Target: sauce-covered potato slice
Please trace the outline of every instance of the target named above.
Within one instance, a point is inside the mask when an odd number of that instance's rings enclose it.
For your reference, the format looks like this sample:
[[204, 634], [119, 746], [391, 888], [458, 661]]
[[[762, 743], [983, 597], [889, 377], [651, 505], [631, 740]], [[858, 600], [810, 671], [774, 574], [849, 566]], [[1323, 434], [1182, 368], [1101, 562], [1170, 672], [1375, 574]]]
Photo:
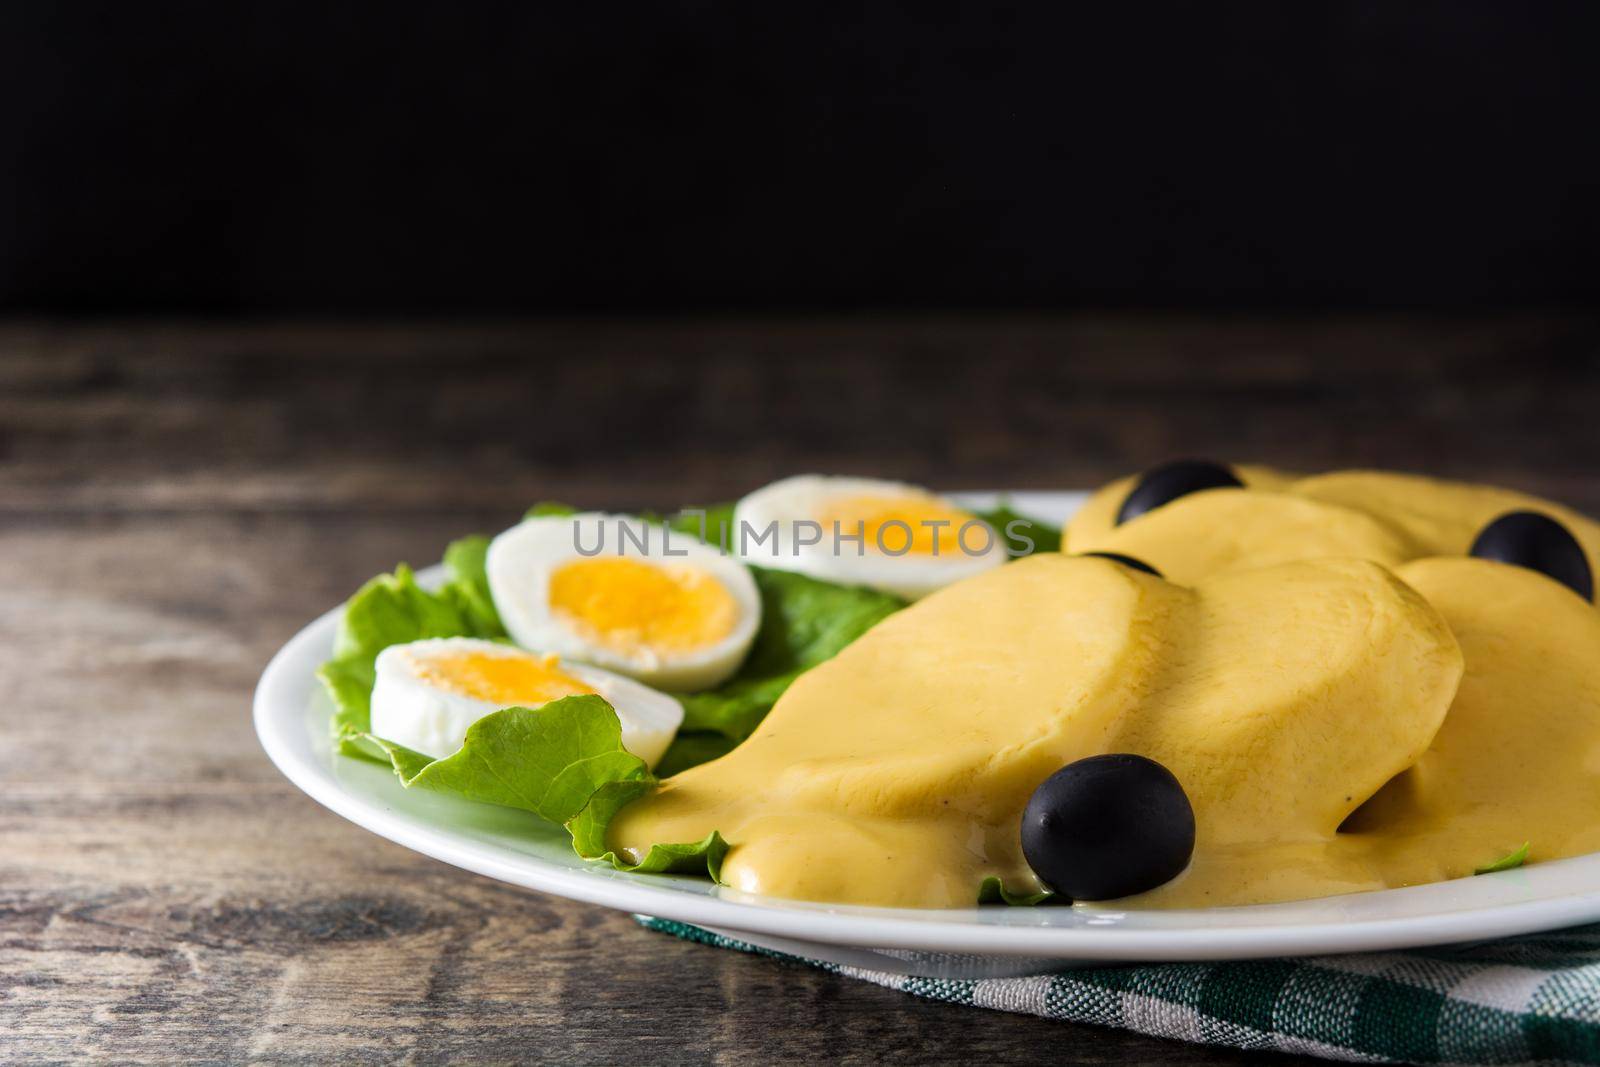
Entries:
[[1018, 843], [1020, 813], [1034, 787], [1066, 761], [1098, 752], [1150, 679], [1168, 619], [1189, 599], [1187, 591], [1111, 563], [1045, 553], [942, 590], [881, 623], [833, 659], [800, 677], [751, 738], [723, 758], [668, 779], [656, 794], [623, 810], [611, 828], [612, 844], [638, 856], [654, 843], [696, 840], [717, 829], [734, 845], [723, 866], [724, 880], [741, 889], [789, 897], [922, 906], [970, 905], [983, 878], [994, 873], [1023, 888], [1033, 886]]
[[[1428, 603], [1376, 564], [1353, 560], [1307, 562], [1235, 574], [1189, 589], [1101, 559], [1040, 555], [948, 588], [886, 621], [791, 688], [755, 735], [728, 756], [669, 779], [657, 793], [623, 810], [611, 828], [611, 843], [634, 857], [655, 843], [689, 841], [719, 829], [732, 845], [722, 871], [740, 889], [798, 898], [909, 906], [970, 905], [983, 879], [997, 876], [1016, 892], [1038, 887], [1020, 852], [1019, 819], [1033, 789], [1062, 765], [1096, 753], [1126, 750], [1159, 760], [1177, 776], [1193, 802], [1197, 827], [1195, 868], [1213, 871], [1216, 855], [1253, 857], [1249, 875], [1232, 886], [1182, 875], [1165, 891], [1165, 903], [1226, 903], [1278, 898], [1306, 887], [1266, 877], [1290, 851], [1325, 849], [1348, 812], [1428, 747], [1455, 689], [1462, 665], [1453, 637]], [[1341, 868], [1317, 885], [1365, 884]], [[1388, 709], [1380, 725], [1368, 721], [1373, 707]]]
[[1345, 830], [1373, 846], [1389, 885], [1415, 884], [1464, 875], [1528, 842], [1535, 860], [1600, 850], [1600, 613], [1560, 583], [1526, 569], [1475, 559], [1435, 558], [1404, 565], [1398, 573], [1439, 609], [1456, 635], [1465, 656], [1465, 674], [1447, 718], [1427, 753], [1350, 818]]

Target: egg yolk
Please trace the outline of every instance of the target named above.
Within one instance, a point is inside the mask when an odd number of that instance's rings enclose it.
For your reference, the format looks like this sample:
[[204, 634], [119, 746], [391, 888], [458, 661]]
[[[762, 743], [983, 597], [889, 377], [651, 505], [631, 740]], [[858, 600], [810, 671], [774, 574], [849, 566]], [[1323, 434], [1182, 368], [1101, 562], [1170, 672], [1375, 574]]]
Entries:
[[640, 650], [683, 651], [706, 647], [728, 636], [736, 625], [738, 609], [733, 597], [719, 580], [704, 571], [687, 566], [656, 565], [628, 558], [580, 559], [563, 564], [552, 573], [548, 598], [551, 611], [588, 640], [623, 653]]
[[418, 679], [429, 685], [475, 699], [504, 706], [541, 704], [569, 696], [595, 693], [593, 689], [560, 670], [556, 656], [511, 655], [497, 656], [475, 651], [441, 656], [411, 657], [411, 665]]
[[[960, 528], [975, 517], [969, 513], [950, 506], [935, 498], [909, 497], [853, 497], [832, 501], [818, 519], [825, 533], [831, 534], [836, 521], [841, 535], [853, 537], [860, 528], [867, 551], [885, 551], [890, 554], [955, 555], [960, 549]], [[987, 542], [969, 534], [969, 542], [976, 550]]]

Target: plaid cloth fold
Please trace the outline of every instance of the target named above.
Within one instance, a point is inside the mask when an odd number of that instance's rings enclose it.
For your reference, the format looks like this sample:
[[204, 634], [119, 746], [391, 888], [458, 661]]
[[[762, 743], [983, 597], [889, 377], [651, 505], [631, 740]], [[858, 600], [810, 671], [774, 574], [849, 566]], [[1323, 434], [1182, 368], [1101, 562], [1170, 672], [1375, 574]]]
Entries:
[[1122, 1028], [1154, 1036], [1246, 1049], [1273, 1049], [1349, 1061], [1436, 1064], [1600, 1064], [1600, 924], [1473, 945], [1388, 953], [1255, 961], [1098, 967], [1028, 977], [978, 980], [923, 979], [836, 965], [775, 953], [680, 922], [639, 916], [642, 925], [692, 941], [794, 961], [936, 1000]]

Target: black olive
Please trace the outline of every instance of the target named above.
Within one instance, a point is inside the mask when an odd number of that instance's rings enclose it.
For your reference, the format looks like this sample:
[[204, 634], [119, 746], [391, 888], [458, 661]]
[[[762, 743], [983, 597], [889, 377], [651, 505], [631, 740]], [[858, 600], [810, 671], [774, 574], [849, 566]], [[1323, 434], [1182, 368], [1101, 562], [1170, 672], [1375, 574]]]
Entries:
[[1091, 551], [1079, 554], [1086, 557], [1104, 558], [1160, 578], [1164, 577], [1155, 567], [1141, 560], [1120, 553], [1096, 551]]
[[1485, 526], [1474, 541], [1469, 551], [1471, 556], [1517, 565], [1540, 572], [1571, 588], [1584, 598], [1592, 601], [1594, 592], [1592, 572], [1584, 549], [1563, 524], [1548, 516], [1533, 511], [1514, 511], [1500, 516]]
[[1176, 777], [1158, 762], [1133, 754], [1107, 754], [1080, 759], [1055, 772], [1036, 789], [1023, 812], [1021, 842], [1025, 858], [1036, 875], [1054, 891], [1077, 900], [1106, 900], [1155, 889], [1179, 874], [1188, 864], [1195, 844], [1195, 822], [1191, 804]]
[[1122, 503], [1115, 521], [1120, 524], [1186, 495], [1208, 489], [1243, 486], [1243, 482], [1227, 467], [1204, 460], [1181, 460], [1168, 463], [1145, 472]]

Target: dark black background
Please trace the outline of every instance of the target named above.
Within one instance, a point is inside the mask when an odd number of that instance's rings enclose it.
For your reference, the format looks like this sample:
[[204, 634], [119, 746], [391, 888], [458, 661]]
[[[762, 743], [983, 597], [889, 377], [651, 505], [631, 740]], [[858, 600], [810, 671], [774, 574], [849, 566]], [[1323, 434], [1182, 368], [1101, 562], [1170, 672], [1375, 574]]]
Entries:
[[1600, 297], [1599, 5], [1494, 2], [1045, 5], [500, 4], [112, 3], [24, 0], [0, 10], [0, 310], [407, 313], [1143, 307], [1226, 309], [1593, 306]]

